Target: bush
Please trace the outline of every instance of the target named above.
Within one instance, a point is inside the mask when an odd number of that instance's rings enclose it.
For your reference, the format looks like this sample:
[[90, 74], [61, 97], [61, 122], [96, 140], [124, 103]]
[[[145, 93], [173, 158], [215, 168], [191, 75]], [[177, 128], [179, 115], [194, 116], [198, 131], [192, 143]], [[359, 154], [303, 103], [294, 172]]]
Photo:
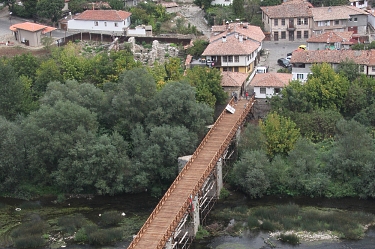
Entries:
[[41, 220], [37, 221], [33, 220], [35, 221], [31, 221], [23, 223], [12, 231], [11, 236], [13, 238], [20, 238], [22, 237], [26, 238], [28, 236], [37, 236], [41, 237], [41, 236], [48, 227], [48, 224], [45, 222]]
[[248, 225], [249, 229], [251, 229], [258, 228], [259, 226], [259, 222], [257, 218], [253, 216], [249, 216], [247, 220]]
[[30, 235], [28, 236], [14, 239], [14, 246], [17, 248], [43, 248], [46, 243], [46, 239], [45, 241], [40, 235]]
[[76, 214], [72, 216], [64, 216], [59, 218], [58, 220], [58, 224], [63, 232], [68, 234], [72, 234], [80, 228], [86, 223], [85, 220], [84, 216], [81, 214]]
[[75, 235], [74, 240], [77, 242], [86, 242], [88, 241], [88, 237], [86, 232], [84, 228], [80, 228]]
[[196, 238], [197, 240], [202, 239], [209, 236], [210, 235], [208, 231], [204, 228], [201, 226], [199, 226], [198, 231], [196, 234]]
[[288, 243], [292, 245], [298, 245], [300, 242], [298, 236], [294, 234], [280, 234], [279, 239], [283, 242], [284, 242]]
[[100, 218], [102, 226], [115, 226], [119, 224], [119, 223], [123, 221], [124, 217], [117, 211], [110, 211], [103, 213]]
[[219, 200], [220, 199], [224, 199], [229, 198], [227, 197], [231, 194], [230, 193], [226, 188], [222, 188], [220, 192]]
[[264, 230], [272, 232], [276, 230], [276, 226], [271, 222], [267, 220], [265, 220], [260, 226], [261, 229]]
[[113, 228], [109, 229], [100, 229], [89, 234], [88, 237], [89, 243], [92, 245], [109, 245], [116, 241], [121, 240], [123, 235], [122, 230], [121, 228]]

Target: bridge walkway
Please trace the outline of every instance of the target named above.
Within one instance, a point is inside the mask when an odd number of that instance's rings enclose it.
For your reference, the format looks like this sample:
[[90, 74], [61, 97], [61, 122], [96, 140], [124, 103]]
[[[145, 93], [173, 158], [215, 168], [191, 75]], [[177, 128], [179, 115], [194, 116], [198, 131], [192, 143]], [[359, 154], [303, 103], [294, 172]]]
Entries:
[[172, 235], [184, 215], [189, 207], [191, 198], [198, 194], [204, 183], [223, 153], [229, 146], [238, 129], [242, 124], [250, 110], [254, 102], [254, 96], [249, 100], [243, 99], [234, 104], [233, 98], [229, 104], [236, 109], [233, 114], [225, 110], [221, 114], [194, 153], [189, 161], [177, 177], [154, 210], [146, 222], [134, 238], [128, 249], [138, 248], [141, 249], [163, 248], [168, 240]]

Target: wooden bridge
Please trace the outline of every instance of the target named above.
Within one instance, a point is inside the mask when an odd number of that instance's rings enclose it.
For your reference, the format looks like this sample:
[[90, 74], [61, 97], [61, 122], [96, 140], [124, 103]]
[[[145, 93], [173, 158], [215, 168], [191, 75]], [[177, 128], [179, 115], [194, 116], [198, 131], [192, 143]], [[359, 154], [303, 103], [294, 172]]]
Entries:
[[147, 249], [178, 248], [177, 242], [166, 248], [167, 242], [171, 240], [176, 230], [191, 206], [192, 200], [192, 196], [197, 196], [215, 167], [217, 162], [220, 161], [223, 154], [228, 148], [237, 131], [242, 125], [246, 117], [250, 111], [255, 101], [253, 96], [248, 100], [242, 99], [235, 104], [233, 98], [227, 106], [230, 111], [232, 106], [235, 110], [233, 114], [225, 108], [194, 153], [160, 201], [138, 233], [134, 238], [128, 249], [138, 248], [139, 249]]

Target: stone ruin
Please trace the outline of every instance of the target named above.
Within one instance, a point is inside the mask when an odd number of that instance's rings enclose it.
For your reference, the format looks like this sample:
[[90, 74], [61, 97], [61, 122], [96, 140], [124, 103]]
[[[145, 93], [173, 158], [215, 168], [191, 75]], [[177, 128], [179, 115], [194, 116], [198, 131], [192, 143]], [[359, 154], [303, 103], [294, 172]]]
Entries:
[[143, 46], [136, 44], [135, 39], [134, 37], [130, 37], [127, 43], [130, 44], [130, 48], [134, 56], [134, 59], [141, 62], [145, 65], [147, 65], [152, 66], [156, 61], [162, 64], [167, 61], [168, 61], [169, 57], [178, 57], [179, 50], [178, 48], [173, 46], [172, 47], [170, 43], [161, 44], [158, 40], [154, 40], [152, 43], [152, 47], [151, 49], [147, 48], [144, 48]]

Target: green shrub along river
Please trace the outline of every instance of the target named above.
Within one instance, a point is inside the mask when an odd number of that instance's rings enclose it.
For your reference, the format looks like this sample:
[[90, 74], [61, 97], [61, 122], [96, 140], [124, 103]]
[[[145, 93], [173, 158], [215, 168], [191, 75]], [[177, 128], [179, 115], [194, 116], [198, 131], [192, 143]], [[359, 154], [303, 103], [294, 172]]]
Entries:
[[[191, 247], [196, 249], [211, 248], [288, 248], [294, 244], [299, 244], [299, 248], [324, 248], [325, 243], [330, 244], [332, 249], [332, 243], [360, 243], [362, 248], [366, 248], [366, 242], [373, 243], [366, 233], [368, 224], [374, 224], [375, 218], [375, 200], [360, 200], [351, 198], [341, 199], [324, 199], [288, 198], [275, 196], [252, 200], [237, 192], [231, 192], [227, 198], [217, 202], [207, 221], [200, 229], [198, 236]], [[68, 197], [64, 202], [58, 203], [53, 197], [30, 201], [7, 198], [0, 199], [0, 248], [58, 248], [62, 246], [69, 248], [122, 248], [128, 245], [132, 237], [138, 230], [156, 205], [158, 200], [149, 196], [145, 193], [140, 195], [106, 196], [82, 196]], [[313, 239], [316, 242], [306, 242]]]

